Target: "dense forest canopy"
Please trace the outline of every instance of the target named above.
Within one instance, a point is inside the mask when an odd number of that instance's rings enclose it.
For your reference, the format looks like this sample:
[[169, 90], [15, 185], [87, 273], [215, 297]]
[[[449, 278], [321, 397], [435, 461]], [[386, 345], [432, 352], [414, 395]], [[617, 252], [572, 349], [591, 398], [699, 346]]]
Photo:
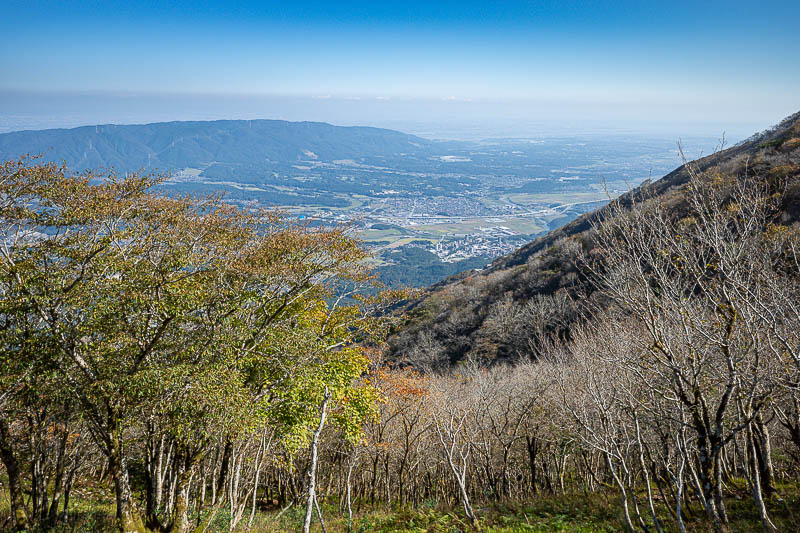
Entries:
[[[244, 213], [213, 198], [169, 198], [148, 192], [159, 177], [73, 174], [57, 166], [23, 159], [6, 162], [0, 169], [3, 190], [2, 221], [2, 392], [0, 435], [15, 528], [50, 527], [67, 514], [70, 491], [87, 466], [100, 467], [114, 488], [118, 526], [128, 532], [151, 528], [184, 531], [197, 494], [188, 492], [199, 467], [219, 445], [230, 454], [232, 443], [269, 434], [288, 454], [305, 447], [327, 413], [346, 439], [357, 439], [363, 423], [375, 414], [374, 389], [361, 380], [369, 361], [358, 344], [381, 334], [383, 320], [370, 319], [378, 300], [342, 300], [356, 288], [371, 284], [364, 264], [365, 252], [340, 228], [321, 230], [292, 225], [276, 213]], [[174, 503], [162, 517], [160, 472], [151, 454], [162, 454], [167, 442], [172, 455]], [[144, 514], [133, 495], [128, 473], [132, 463], [143, 459], [147, 482]], [[221, 486], [229, 472], [224, 467], [216, 482]]]

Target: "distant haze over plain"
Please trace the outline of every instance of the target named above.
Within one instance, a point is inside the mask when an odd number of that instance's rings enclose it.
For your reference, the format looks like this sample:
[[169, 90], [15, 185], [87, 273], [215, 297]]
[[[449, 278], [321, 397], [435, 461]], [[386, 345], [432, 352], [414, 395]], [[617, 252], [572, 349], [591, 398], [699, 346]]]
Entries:
[[362, 125], [388, 128], [436, 139], [476, 140], [485, 138], [558, 136], [578, 134], [640, 133], [679, 137], [693, 135], [725, 135], [730, 139], [740, 139], [779, 121], [787, 112], [777, 108], [765, 119], [763, 110], [745, 110], [727, 120], [720, 118], [698, 104], [688, 105], [681, 113], [668, 107], [621, 102], [599, 106], [594, 102], [481, 99], [477, 100], [364, 97], [247, 95], [239, 94], [199, 94], [92, 91], [22, 91], [0, 90], [0, 132], [65, 128], [99, 124], [138, 124], [179, 120], [251, 119], [265, 118], [296, 121], [321, 121], [339, 125]]

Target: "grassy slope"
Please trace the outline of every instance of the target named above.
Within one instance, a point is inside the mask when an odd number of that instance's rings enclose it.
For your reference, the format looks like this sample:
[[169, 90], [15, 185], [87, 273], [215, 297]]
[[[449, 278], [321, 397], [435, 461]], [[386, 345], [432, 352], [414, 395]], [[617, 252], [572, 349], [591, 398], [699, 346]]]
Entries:
[[[615, 492], [601, 492], [589, 494], [546, 495], [525, 504], [497, 506], [476, 506], [482, 530], [487, 533], [548, 532], [610, 532], [624, 530], [619, 499]], [[324, 507], [327, 531], [333, 533], [399, 532], [410, 533], [451, 533], [471, 531], [461, 509], [425, 504], [417, 508], [367, 510], [357, 514], [351, 523], [337, 505], [329, 501]], [[111, 491], [94, 486], [91, 490], [85, 488], [75, 495], [70, 524], [63, 524], [56, 532], [114, 531], [114, 506]], [[782, 499], [773, 499], [767, 503], [770, 516], [781, 531], [800, 531], [800, 482], [778, 484]], [[744, 482], [740, 480], [731, 480], [729, 487], [735, 495], [726, 501], [733, 533], [761, 530], [761, 526]], [[250, 531], [295, 532], [302, 528], [303, 506], [295, 506], [276, 519], [277, 512], [256, 512]], [[686, 524], [687, 530], [701, 532], [712, 531], [700, 508], [693, 506]], [[229, 531], [229, 515], [221, 510], [207, 531], [221, 533]], [[8, 513], [8, 499], [0, 499], [0, 516]], [[235, 531], [246, 531], [249, 515], [248, 511]], [[679, 531], [674, 522], [662, 524], [665, 531]], [[669, 516], [662, 502], [657, 502], [660, 517]], [[314, 531], [322, 531], [315, 517]]]

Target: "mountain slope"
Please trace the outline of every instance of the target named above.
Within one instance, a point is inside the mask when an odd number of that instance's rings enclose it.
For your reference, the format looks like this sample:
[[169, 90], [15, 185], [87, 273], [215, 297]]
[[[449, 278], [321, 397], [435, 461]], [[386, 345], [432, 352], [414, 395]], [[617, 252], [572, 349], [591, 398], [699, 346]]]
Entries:
[[75, 169], [113, 167], [120, 171], [147, 169], [173, 170], [189, 167], [204, 168], [212, 164], [234, 166], [259, 164], [259, 170], [278, 168], [299, 160], [315, 160], [368, 159], [405, 153], [424, 152], [433, 142], [392, 130], [366, 127], [344, 127], [314, 122], [289, 122], [277, 120], [226, 120], [205, 122], [173, 122], [138, 125], [103, 125], [64, 129], [13, 132], [0, 135], [0, 159], [16, 158], [20, 153], [43, 154], [46, 160], [65, 161], [68, 166]]
[[[412, 364], [436, 367], [454, 363], [468, 356], [490, 361], [535, 356], [538, 347], [548, 336], [568, 336], [570, 325], [587, 311], [586, 301], [592, 301], [593, 291], [581, 264], [589, 259], [593, 246], [593, 225], [605, 219], [616, 209], [628, 209], [633, 202], [652, 201], [661, 203], [673, 216], [680, 217], [685, 205], [685, 186], [690, 178], [686, 164], [655, 182], [642, 185], [603, 208], [589, 213], [497, 260], [481, 272], [468, 272], [431, 287], [424, 296], [408, 304], [409, 321], [391, 339], [392, 356], [397, 359], [408, 359]], [[697, 170], [711, 175], [740, 176], [746, 174], [770, 183], [779, 181], [785, 185], [777, 223], [789, 226], [800, 221], [800, 113], [795, 113], [772, 129], [752, 137], [732, 147], [691, 163]]]

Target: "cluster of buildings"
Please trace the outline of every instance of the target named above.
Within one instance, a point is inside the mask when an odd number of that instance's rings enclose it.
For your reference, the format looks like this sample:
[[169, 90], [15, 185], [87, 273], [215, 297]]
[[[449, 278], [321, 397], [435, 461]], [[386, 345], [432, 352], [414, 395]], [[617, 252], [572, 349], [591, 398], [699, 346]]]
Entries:
[[444, 262], [455, 262], [474, 257], [486, 257], [495, 258], [512, 252], [520, 246], [520, 239], [514, 237], [520, 234], [506, 227], [499, 226], [490, 228], [481, 228], [482, 234], [470, 234], [463, 237], [450, 240], [441, 239], [428, 250], [435, 254]]

